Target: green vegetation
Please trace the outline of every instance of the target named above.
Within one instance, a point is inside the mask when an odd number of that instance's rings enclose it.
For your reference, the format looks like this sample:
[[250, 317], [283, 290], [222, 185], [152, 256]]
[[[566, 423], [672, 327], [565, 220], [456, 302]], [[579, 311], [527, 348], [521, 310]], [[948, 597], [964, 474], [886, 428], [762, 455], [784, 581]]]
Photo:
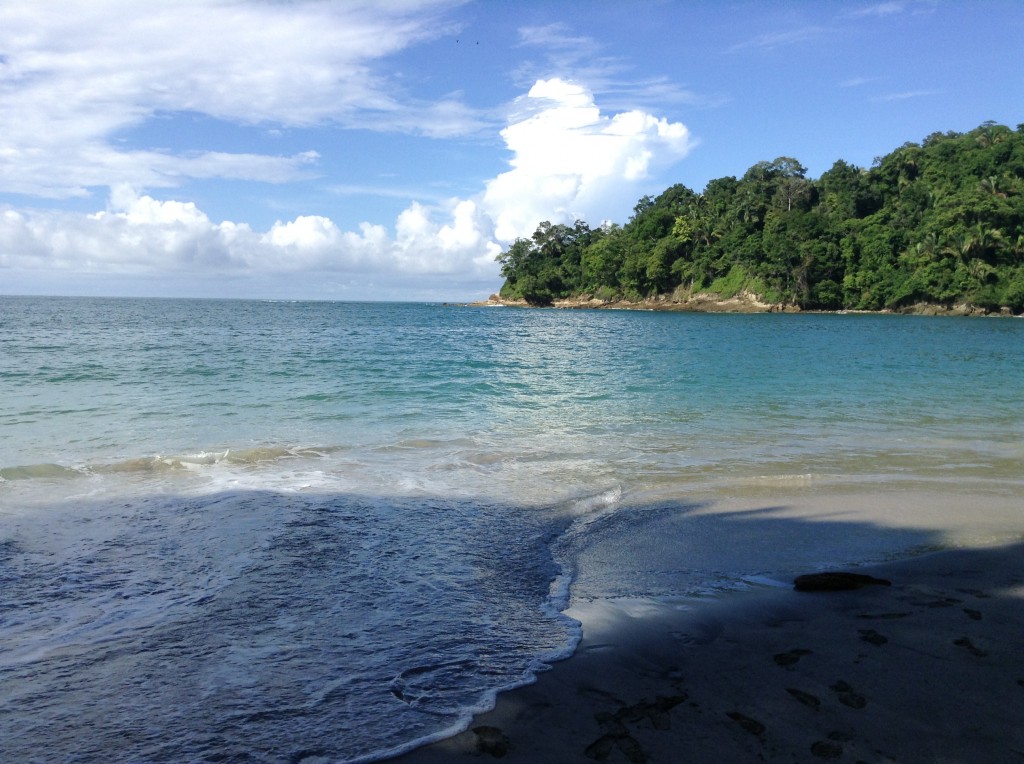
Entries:
[[988, 310], [1024, 311], [1024, 123], [1013, 130], [990, 121], [967, 133], [933, 133], [920, 144], [908, 143], [862, 169], [839, 160], [817, 180], [806, 178], [806, 168], [789, 156], [755, 164], [741, 177], [715, 178], [699, 194], [679, 184], [638, 202], [628, 223], [591, 229], [583, 220], [571, 226], [542, 222], [530, 239], [519, 239], [498, 258], [505, 280], [500, 297], [544, 306], [556, 299], [581, 296], [633, 300], [671, 294], [679, 298], [706, 291], [726, 298], [745, 291], [768, 302], [814, 309], [897, 309], [918, 303], [941, 305], [968, 304]]

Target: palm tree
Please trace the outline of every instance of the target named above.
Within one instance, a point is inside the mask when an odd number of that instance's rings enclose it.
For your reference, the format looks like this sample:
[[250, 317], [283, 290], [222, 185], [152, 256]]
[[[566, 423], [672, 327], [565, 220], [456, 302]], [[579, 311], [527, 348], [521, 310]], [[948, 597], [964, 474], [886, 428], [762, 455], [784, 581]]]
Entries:
[[1006, 198], [1007, 194], [1005, 190], [1005, 182], [1003, 178], [999, 178], [994, 176], [991, 176], [982, 180], [979, 185], [982, 191], [1002, 198]]
[[971, 233], [967, 232], [962, 232], [955, 235], [947, 241], [942, 253], [955, 256], [966, 265], [972, 257], [977, 247], [977, 243]]
[[1007, 138], [1011, 131], [1008, 127], [998, 124], [990, 120], [983, 123], [975, 130], [975, 139], [979, 146], [986, 148], [990, 146], [1001, 142]]
[[986, 283], [996, 272], [995, 268], [986, 262], [977, 258], [973, 258], [967, 265], [969, 275], [978, 282], [982, 284]]
[[918, 177], [920, 168], [919, 163], [922, 152], [920, 146], [909, 141], [891, 154], [897, 190], [901, 191]]
[[1024, 234], [1020, 234], [1010, 247], [1010, 251], [1014, 258], [1020, 260], [1024, 260]]
[[991, 254], [1002, 240], [1002, 234], [999, 230], [987, 227], [979, 222], [974, 228], [972, 238], [975, 243], [974, 252], [978, 257], [983, 258], [987, 255]]
[[923, 239], [914, 245], [913, 250], [919, 260], [932, 260], [936, 254], [940, 251], [940, 240], [936, 232], [929, 232]]

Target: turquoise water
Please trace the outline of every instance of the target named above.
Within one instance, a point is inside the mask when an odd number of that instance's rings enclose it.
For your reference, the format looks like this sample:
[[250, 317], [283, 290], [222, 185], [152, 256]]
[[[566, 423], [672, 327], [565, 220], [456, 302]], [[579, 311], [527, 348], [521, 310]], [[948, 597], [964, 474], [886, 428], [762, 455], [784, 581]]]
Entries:
[[[0, 297], [0, 716], [0, 759], [26, 761], [369, 760], [457, 730], [500, 689], [529, 681], [546, 663], [572, 653], [580, 626], [559, 613], [573, 597], [674, 595], [726, 588], [788, 569], [795, 557], [809, 565], [898, 553], [922, 542], [922, 535], [858, 533], [809, 553], [801, 536], [772, 536], [772, 558], [759, 559], [752, 531], [725, 543], [691, 513], [742, 497], [760, 506], [785, 495], [830, 496], [896, 489], [978, 497], [1013, 507], [1024, 495], [1024, 321], [851, 315], [736, 315], [464, 308], [443, 305]], [[687, 546], [645, 536], [643, 527], [693, 534]]]

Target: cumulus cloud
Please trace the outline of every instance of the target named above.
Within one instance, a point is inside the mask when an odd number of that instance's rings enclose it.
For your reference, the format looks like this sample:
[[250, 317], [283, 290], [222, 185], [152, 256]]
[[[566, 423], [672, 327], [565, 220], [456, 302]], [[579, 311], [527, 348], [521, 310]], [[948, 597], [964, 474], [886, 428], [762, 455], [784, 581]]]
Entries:
[[324, 215], [301, 215], [257, 232], [244, 222], [215, 222], [192, 201], [160, 200], [124, 182], [112, 187], [106, 209], [88, 215], [56, 210], [0, 210], [0, 267], [19, 272], [32, 271], [131, 274], [259, 275], [334, 274], [368, 284], [381, 277], [413, 285], [426, 279], [445, 279], [489, 291], [497, 286], [498, 268], [494, 258], [516, 237], [530, 235], [542, 220], [571, 223], [577, 217], [592, 221], [621, 217], [644, 191], [650, 173], [684, 157], [692, 144], [686, 126], [639, 111], [602, 115], [591, 92], [579, 85], [554, 79], [538, 81], [515, 105], [514, 113], [501, 135], [510, 153], [509, 168], [486, 183], [480, 194], [468, 199], [451, 198], [426, 205], [414, 201], [398, 215], [391, 228], [368, 221], [348, 232]]
[[573, 218], [592, 219], [616, 218], [635, 201], [637, 188], [655, 166], [663, 167], [685, 157], [693, 144], [686, 126], [636, 110], [608, 116], [601, 114], [590, 91], [579, 85], [556, 79], [538, 81], [518, 104], [521, 114], [500, 133], [513, 155], [510, 170], [489, 181], [481, 202], [495, 223], [496, 238], [505, 241], [530, 234], [541, 220], [572, 222]]
[[[348, 1], [181, 0], [157, 4], [125, 0], [68, 0], [60, 3], [0, 3], [0, 195], [48, 200], [36, 209], [0, 204], [0, 291], [31, 280], [26, 274], [84, 275], [195, 279], [264, 277], [328, 274], [346, 283], [449, 283], [498, 285], [496, 255], [516, 237], [529, 235], [540, 221], [622, 219], [653, 174], [685, 155], [692, 143], [685, 127], [629, 105], [603, 114], [591, 91], [566, 79], [541, 78], [513, 104], [500, 136], [508, 152], [508, 167], [462, 199], [421, 196], [392, 219], [340, 225], [327, 214], [301, 214], [269, 224], [214, 219], [187, 196], [200, 180], [225, 179], [280, 184], [312, 178], [320, 171], [321, 155], [298, 142], [353, 128], [400, 132], [437, 139], [496, 134], [495, 113], [471, 108], [457, 89], [429, 100], [410, 95], [402, 85], [416, 81], [406, 72], [385, 73], [385, 58], [456, 31], [448, 12], [465, 0]], [[521, 29], [521, 44], [556, 52], [562, 70], [603, 77], [619, 64], [595, 56], [595, 41], [557, 25]], [[365, 189], [366, 183], [333, 183], [340, 193]], [[277, 152], [265, 146], [280, 139], [289, 148]]]
[[278, 221], [266, 232], [254, 232], [248, 225], [229, 221], [215, 223], [192, 202], [160, 201], [123, 185], [112, 190], [107, 209], [90, 215], [53, 211], [21, 212], [9, 209], [0, 214], [0, 267], [22, 270], [56, 270], [113, 273], [125, 272], [157, 274], [184, 270], [227, 274], [248, 272], [289, 273], [304, 271], [357, 273], [446, 274], [484, 267], [489, 277], [499, 246], [485, 237], [486, 221], [481, 220], [474, 201], [454, 200], [445, 207], [430, 209], [414, 203], [397, 218], [394, 237], [383, 225], [363, 223], [357, 231], [344, 231], [324, 216], [304, 215], [289, 221]]
[[155, 274], [186, 269], [204, 272], [244, 265], [252, 233], [247, 225], [228, 222], [215, 224], [192, 202], [158, 201], [148, 196], [139, 196], [126, 185], [112, 189], [108, 209], [90, 215], [50, 210], [23, 211], [5, 210], [0, 220], [0, 267], [21, 270], [111, 273]]

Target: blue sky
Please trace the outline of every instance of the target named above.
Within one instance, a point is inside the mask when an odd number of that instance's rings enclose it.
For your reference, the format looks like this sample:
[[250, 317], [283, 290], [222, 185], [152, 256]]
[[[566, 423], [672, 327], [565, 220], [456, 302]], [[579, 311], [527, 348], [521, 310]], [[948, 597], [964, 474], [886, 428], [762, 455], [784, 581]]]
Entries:
[[792, 155], [816, 178], [838, 158], [868, 168], [875, 157], [936, 131], [968, 131], [988, 119], [1014, 127], [1024, 121], [1024, 4], [1018, 0], [846, 2], [617, 2], [270, 0], [141, 3], [136, 0], [0, 0], [0, 294], [71, 294], [393, 300], [468, 300], [484, 297], [501, 286], [494, 256], [543, 220], [626, 223], [636, 200], [680, 182], [699, 192], [711, 178], [740, 174], [759, 161]]

